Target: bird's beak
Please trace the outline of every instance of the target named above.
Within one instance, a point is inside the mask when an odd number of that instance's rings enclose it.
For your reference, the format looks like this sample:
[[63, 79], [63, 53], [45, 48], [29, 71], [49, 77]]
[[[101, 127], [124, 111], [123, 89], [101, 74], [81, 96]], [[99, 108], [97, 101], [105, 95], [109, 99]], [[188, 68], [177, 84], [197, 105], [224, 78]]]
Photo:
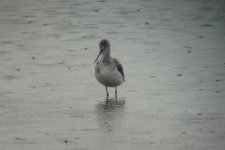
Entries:
[[95, 64], [102, 52], [102, 50], [101, 50], [98, 55], [94, 62], [94, 64]]

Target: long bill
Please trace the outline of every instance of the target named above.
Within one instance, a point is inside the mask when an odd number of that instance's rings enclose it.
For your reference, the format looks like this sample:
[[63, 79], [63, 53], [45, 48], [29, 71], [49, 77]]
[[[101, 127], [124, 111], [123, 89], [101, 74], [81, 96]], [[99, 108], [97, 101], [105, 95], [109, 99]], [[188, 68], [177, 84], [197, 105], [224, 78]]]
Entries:
[[97, 57], [94, 62], [94, 64], [95, 64], [101, 54], [102, 51], [100, 51]]

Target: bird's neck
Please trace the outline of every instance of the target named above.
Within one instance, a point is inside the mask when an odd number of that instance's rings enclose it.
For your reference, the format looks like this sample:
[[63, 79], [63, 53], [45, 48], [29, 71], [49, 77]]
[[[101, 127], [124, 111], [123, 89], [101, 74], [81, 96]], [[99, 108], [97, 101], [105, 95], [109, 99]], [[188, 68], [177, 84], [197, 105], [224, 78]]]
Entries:
[[110, 62], [110, 49], [108, 49], [110, 48], [106, 49], [102, 55], [102, 58], [103, 62], [108, 63]]

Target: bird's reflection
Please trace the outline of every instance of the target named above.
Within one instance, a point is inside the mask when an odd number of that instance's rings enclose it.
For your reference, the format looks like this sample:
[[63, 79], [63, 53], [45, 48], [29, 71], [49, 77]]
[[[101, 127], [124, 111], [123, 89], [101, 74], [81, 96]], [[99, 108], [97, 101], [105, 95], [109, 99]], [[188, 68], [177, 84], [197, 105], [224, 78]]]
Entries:
[[125, 105], [125, 99], [123, 99], [121, 98], [116, 101], [112, 99], [110, 99], [106, 102], [100, 102], [96, 105], [97, 121], [100, 128], [103, 128], [110, 131], [110, 130], [114, 129], [118, 127], [120, 127], [121, 121], [125, 120], [124, 119]]
[[114, 99], [109, 99], [109, 100], [104, 102], [100, 102], [97, 106], [98, 107], [100, 111], [113, 111], [114, 110], [123, 108], [125, 103], [125, 100], [121, 100], [123, 99], [115, 101]]

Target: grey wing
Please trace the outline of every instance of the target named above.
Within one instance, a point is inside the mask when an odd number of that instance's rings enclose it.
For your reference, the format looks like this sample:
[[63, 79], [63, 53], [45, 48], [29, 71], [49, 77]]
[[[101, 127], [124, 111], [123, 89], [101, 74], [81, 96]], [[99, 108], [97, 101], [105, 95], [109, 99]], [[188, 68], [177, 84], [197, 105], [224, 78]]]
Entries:
[[121, 74], [123, 78], [123, 81], [125, 81], [125, 76], [123, 70], [122, 64], [117, 60], [115, 59], [113, 59], [113, 61], [116, 65], [118, 70]]

